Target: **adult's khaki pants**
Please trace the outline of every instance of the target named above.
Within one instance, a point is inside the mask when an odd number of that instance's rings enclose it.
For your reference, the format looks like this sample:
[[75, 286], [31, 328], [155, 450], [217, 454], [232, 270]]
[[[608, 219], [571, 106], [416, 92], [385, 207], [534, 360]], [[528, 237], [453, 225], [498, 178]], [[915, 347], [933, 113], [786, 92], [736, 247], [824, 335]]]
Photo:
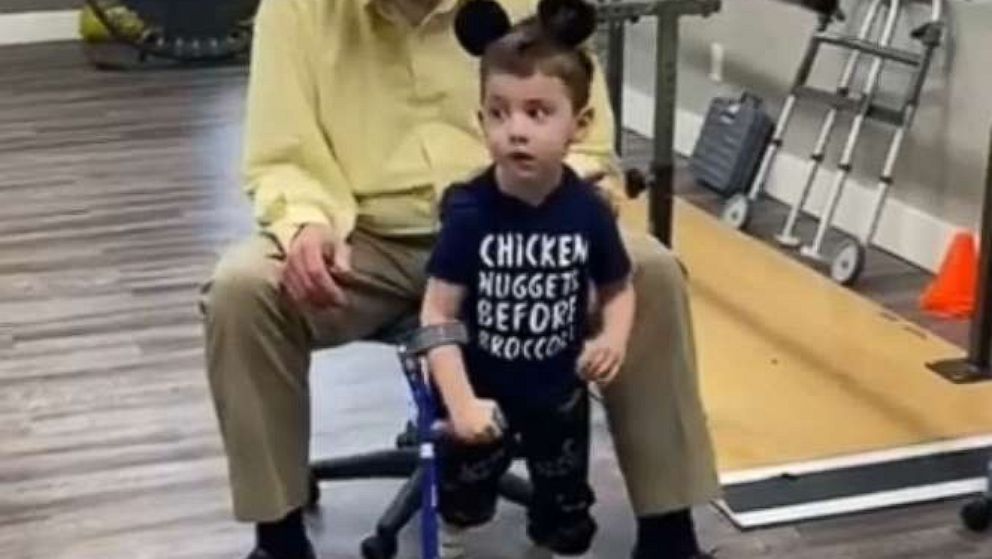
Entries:
[[[424, 270], [432, 242], [429, 238], [383, 238], [359, 231], [352, 236], [352, 265], [356, 278], [345, 287], [350, 303], [347, 308], [316, 312], [301, 312], [279, 291], [278, 278], [285, 253], [271, 237], [259, 233], [227, 251], [203, 289], [208, 376], [227, 456], [236, 519], [253, 522], [273, 521], [305, 503], [308, 497], [310, 414], [308, 379], [311, 351], [364, 338], [405, 314], [416, 312], [425, 284]], [[626, 363], [616, 382], [605, 392], [605, 406], [619, 462], [636, 515], [663, 513], [706, 502], [719, 494], [712, 448], [699, 393], [691, 320], [683, 275], [675, 258], [665, 247], [646, 234], [627, 234], [624, 239], [635, 266], [636, 315]]]

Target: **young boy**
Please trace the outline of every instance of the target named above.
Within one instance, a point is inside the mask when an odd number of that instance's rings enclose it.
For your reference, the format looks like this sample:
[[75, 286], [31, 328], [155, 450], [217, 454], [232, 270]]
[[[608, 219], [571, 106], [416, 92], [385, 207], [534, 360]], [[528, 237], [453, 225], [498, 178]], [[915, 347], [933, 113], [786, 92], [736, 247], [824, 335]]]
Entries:
[[[430, 369], [448, 414], [456, 443], [447, 446], [441, 460], [440, 508], [449, 542], [453, 532], [489, 521], [495, 511], [498, 481], [513, 459], [508, 442], [518, 436], [535, 492], [528, 513], [528, 535], [536, 545], [561, 556], [581, 555], [587, 551], [597, 527], [589, 513], [594, 498], [588, 483], [589, 407], [585, 381], [606, 385], [615, 377], [622, 363], [633, 317], [634, 297], [629, 277], [632, 270], [611, 211], [595, 190], [562, 163], [569, 145], [583, 136], [594, 116], [587, 106], [593, 65], [585, 52], [554, 39], [535, 18], [518, 24], [486, 47], [481, 59], [482, 107], [479, 117], [494, 164], [470, 182], [449, 188], [442, 210], [442, 232], [427, 268], [430, 276], [422, 311], [424, 325], [464, 320], [472, 336], [466, 348], [440, 347], [429, 354]], [[589, 295], [593, 295], [602, 314], [602, 330], [587, 340]], [[501, 437], [493, 418], [496, 408], [502, 411], [509, 428]], [[460, 556], [455, 545], [446, 548], [446, 557]]]

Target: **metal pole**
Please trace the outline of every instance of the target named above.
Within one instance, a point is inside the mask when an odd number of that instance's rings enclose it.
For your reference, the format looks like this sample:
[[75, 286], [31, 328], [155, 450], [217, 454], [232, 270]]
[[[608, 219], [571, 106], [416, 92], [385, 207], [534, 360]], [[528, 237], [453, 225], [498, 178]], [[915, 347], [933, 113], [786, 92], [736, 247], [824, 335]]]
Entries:
[[982, 370], [987, 378], [992, 378], [992, 371], [990, 371], [990, 353], [992, 353], [992, 297], [989, 292], [989, 283], [992, 278], [992, 199], [992, 151], [992, 145], [990, 151], [987, 170], [986, 188], [984, 198], [982, 222], [980, 266], [976, 298], [976, 314], [970, 331], [969, 360], [974, 368]]
[[[599, 4], [599, 18], [608, 22], [612, 20], [635, 20], [640, 17], [651, 16], [656, 17], [656, 50], [655, 105], [653, 133], [653, 160], [651, 166], [651, 178], [647, 180], [635, 170], [628, 173], [628, 193], [632, 198], [647, 187], [648, 193], [649, 217], [652, 233], [665, 245], [671, 245], [674, 162], [674, 144], [678, 61], [679, 19], [684, 15], [700, 15], [705, 17], [720, 10], [722, 0], [662, 0], [625, 2], [621, 0]], [[622, 58], [622, 49], [614, 49], [613, 58]], [[612, 94], [614, 99], [622, 97], [618, 88]], [[617, 134], [621, 134], [621, 129], [618, 125]]]
[[662, 14], [657, 19], [656, 73], [655, 92], [655, 108], [653, 132], [654, 149], [652, 166], [653, 188], [649, 189], [649, 216], [653, 234], [666, 246], [671, 246], [672, 222], [672, 209], [674, 190], [674, 146], [678, 64], [679, 28], [679, 16], [674, 14]]
[[624, 78], [625, 34], [625, 21], [613, 21], [608, 25], [607, 74], [610, 100], [614, 115], [614, 150], [619, 155], [623, 155], [623, 99], [622, 95]]
[[928, 364], [930, 369], [947, 379], [958, 384], [992, 380], [992, 369], [990, 369], [990, 353], [992, 353], [992, 293], [990, 293], [990, 280], [992, 280], [992, 139], [990, 139], [990, 149], [983, 205], [980, 246], [981, 250], [979, 266], [979, 276], [976, 291], [976, 310], [970, 329], [970, 342], [966, 359], [949, 360]]

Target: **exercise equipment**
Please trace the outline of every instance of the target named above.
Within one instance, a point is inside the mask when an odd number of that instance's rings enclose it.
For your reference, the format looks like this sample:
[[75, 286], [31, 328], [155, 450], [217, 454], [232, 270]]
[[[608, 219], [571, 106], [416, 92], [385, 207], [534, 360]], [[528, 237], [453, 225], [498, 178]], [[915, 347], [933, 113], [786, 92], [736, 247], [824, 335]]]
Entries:
[[[760, 196], [783, 144], [783, 140], [798, 101], [811, 101], [829, 106], [810, 159], [809, 169], [798, 198], [793, 203], [783, 227], [775, 239], [782, 246], [794, 248], [802, 244], [795, 231], [796, 224], [824, 162], [826, 149], [841, 113], [854, 114], [853, 120], [831, 188], [813, 240], [799, 250], [803, 256], [814, 261], [824, 261], [823, 244], [852, 171], [854, 157], [866, 122], [872, 120], [895, 127], [871, 208], [868, 223], [856, 237], [846, 239], [830, 260], [830, 276], [840, 284], [850, 285], [857, 281], [864, 267], [866, 251], [874, 238], [889, 190], [893, 183], [893, 173], [907, 133], [912, 125], [935, 50], [940, 46], [945, 32], [944, 0], [872, 0], [864, 14], [857, 36], [852, 37], [830, 31], [831, 24], [842, 17], [836, 2], [822, 2], [818, 9], [818, 25], [809, 42], [789, 96], [785, 103], [773, 137], [749, 193], [728, 200], [722, 218], [733, 227], [744, 228], [748, 225], [752, 205]], [[832, 92], [809, 86], [807, 82], [821, 48], [826, 45], [849, 50], [849, 55], [836, 90]], [[897, 63], [911, 68], [910, 84], [899, 107], [893, 108], [877, 103], [875, 98], [887, 63]], [[904, 8], [910, 3], [930, 3], [930, 17], [928, 22], [910, 32], [909, 36], [920, 45], [919, 52], [892, 47]], [[872, 61], [867, 78], [859, 94], [852, 94], [852, 83], [865, 57]], [[880, 36], [874, 39], [879, 23], [881, 28]], [[817, 3], [793, 2], [809, 6]]]
[[[989, 282], [992, 278], [992, 216], [992, 143], [990, 143], [986, 182], [983, 204], [978, 279], [976, 290], [976, 306], [971, 325], [967, 355], [963, 358], [940, 361], [928, 364], [929, 369], [956, 384], [983, 382], [992, 380], [992, 287]], [[968, 529], [977, 532], [985, 532], [992, 524], [992, 458], [987, 464], [987, 486], [984, 494], [968, 503], [960, 511], [960, 518]]]
[[652, 160], [647, 173], [634, 167], [626, 172], [626, 188], [628, 197], [635, 198], [643, 192], [648, 191], [649, 217], [653, 234], [665, 245], [671, 245], [674, 162], [674, 143], [680, 18], [693, 15], [706, 17], [721, 10], [721, 0], [673, 0], [623, 1], [601, 0], [596, 4], [598, 20], [607, 35], [606, 72], [611, 100], [614, 108], [615, 128], [617, 132], [617, 150], [619, 154], [622, 125], [622, 91], [624, 76], [623, 62], [624, 42], [624, 26], [644, 18], [654, 18], [656, 25], [656, 58]]
[[992, 285], [992, 249], [992, 182], [992, 144], [990, 148], [982, 215], [979, 261], [975, 301], [975, 310], [970, 327], [969, 345], [966, 357], [935, 362], [927, 365], [930, 369], [950, 381], [959, 384], [992, 380]]
[[[113, 40], [106, 43], [96, 42], [87, 46], [91, 59], [98, 67], [120, 69], [158, 59], [175, 63], [214, 63], [236, 59], [248, 53], [251, 42], [252, 21], [260, 0], [86, 0], [84, 19], [91, 17], [97, 19]], [[120, 46], [125, 47], [126, 54], [121, 52]]]
[[[976, 532], [985, 532], [992, 523], [992, 493], [987, 493], [984, 497], [972, 501], [966, 504], [961, 510], [960, 514], [962, 521], [969, 530]], [[989, 478], [992, 479], [992, 473]]]

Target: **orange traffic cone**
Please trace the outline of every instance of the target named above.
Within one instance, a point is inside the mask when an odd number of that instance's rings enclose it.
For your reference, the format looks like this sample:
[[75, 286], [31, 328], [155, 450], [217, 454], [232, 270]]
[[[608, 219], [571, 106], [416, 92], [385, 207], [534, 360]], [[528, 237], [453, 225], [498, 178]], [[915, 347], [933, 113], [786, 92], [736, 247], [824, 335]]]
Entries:
[[966, 232], [960, 232], [955, 235], [937, 276], [925, 290], [919, 303], [923, 310], [942, 318], [966, 318], [971, 316], [974, 310], [977, 279], [977, 254], [975, 241], [973, 235]]

